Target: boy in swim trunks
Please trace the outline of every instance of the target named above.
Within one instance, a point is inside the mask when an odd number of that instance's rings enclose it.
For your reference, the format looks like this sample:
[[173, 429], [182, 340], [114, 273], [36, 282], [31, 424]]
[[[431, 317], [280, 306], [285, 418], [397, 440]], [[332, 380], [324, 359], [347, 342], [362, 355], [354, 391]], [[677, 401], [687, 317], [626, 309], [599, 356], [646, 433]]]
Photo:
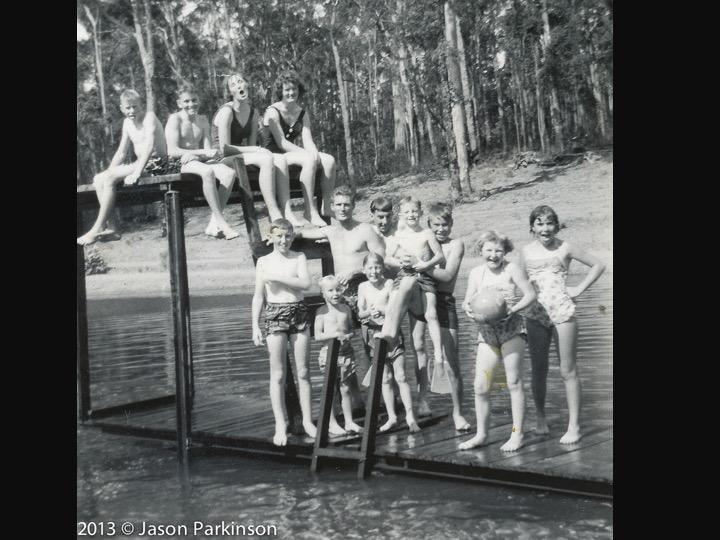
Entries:
[[[393, 286], [392, 280], [386, 279], [384, 275], [385, 268], [383, 258], [375, 253], [369, 253], [365, 258], [363, 268], [368, 281], [361, 283], [358, 290], [358, 315], [362, 324], [361, 328], [363, 341], [370, 357], [374, 359], [375, 333], [381, 330], [389, 297]], [[387, 431], [396, 425], [398, 420], [395, 410], [395, 398], [392, 383], [393, 377], [397, 383], [399, 391], [406, 413], [406, 422], [411, 433], [421, 431], [414, 417], [411, 390], [405, 378], [405, 349], [402, 333], [400, 333], [398, 342], [393, 349], [387, 352], [386, 364], [382, 374], [382, 393], [388, 415], [388, 421], [379, 428], [381, 432]]]
[[435, 280], [427, 273], [437, 265], [445, 261], [443, 250], [432, 231], [421, 226], [419, 220], [422, 215], [422, 209], [420, 201], [410, 195], [401, 199], [397, 231], [394, 236], [387, 239], [386, 252], [386, 260], [389, 264], [400, 268], [395, 279], [382, 331], [375, 336], [388, 340], [391, 347], [398, 334], [400, 323], [408, 309], [413, 291], [416, 285], [422, 290], [425, 301], [425, 310], [423, 316], [427, 322], [433, 345], [436, 362], [442, 362], [442, 341], [436, 306], [437, 301]]
[[[166, 124], [165, 131], [169, 157], [179, 158], [182, 165], [180, 172], [196, 174], [202, 179], [204, 195], [211, 210], [210, 222], [204, 233], [217, 238], [221, 232], [226, 240], [237, 238], [240, 234], [228, 224], [223, 215], [224, 207], [229, 197], [235, 177], [235, 171], [225, 164], [208, 162], [211, 158], [215, 158], [219, 151], [212, 147], [210, 125], [206, 116], [198, 114], [198, 94], [191, 85], [182, 85], [176, 93], [179, 111], [171, 114]], [[216, 187], [216, 179], [220, 182], [220, 187]]]
[[334, 412], [331, 407], [329, 433], [339, 435], [349, 432], [362, 433], [362, 427], [355, 423], [352, 416], [352, 399], [350, 385], [351, 379], [356, 377], [356, 368], [353, 350], [350, 340], [353, 335], [352, 324], [352, 318], [350, 308], [342, 301], [341, 286], [337, 278], [332, 275], [326, 275], [319, 282], [326, 304], [318, 309], [315, 316], [315, 323], [314, 328], [316, 340], [326, 342], [320, 350], [318, 361], [323, 373], [327, 362], [330, 341], [336, 338], [340, 340], [341, 344], [337, 360], [339, 371], [339, 385], [345, 426], [343, 431], [337, 422]]
[[[126, 185], [134, 185], [142, 175], [152, 176], [179, 173], [180, 164], [178, 159], [168, 161], [167, 146], [162, 126], [154, 112], [144, 110], [139, 94], [135, 90], [127, 89], [120, 95], [120, 107], [125, 117], [123, 122], [121, 139], [118, 148], [107, 169], [95, 175], [93, 181], [100, 206], [97, 218], [90, 230], [76, 240], [79, 245], [90, 245], [102, 236], [115, 234], [113, 230], [105, 227], [114, 207], [116, 195], [115, 188], [121, 181]], [[129, 164], [121, 162], [132, 145], [137, 159]]]
[[[305, 431], [311, 438], [316, 436], [316, 427], [312, 424], [311, 391], [308, 368], [308, 359], [310, 347], [310, 322], [303, 292], [312, 286], [305, 255], [289, 250], [294, 238], [292, 223], [284, 219], [277, 219], [270, 224], [270, 236], [273, 243], [273, 252], [258, 259], [256, 267], [256, 278], [255, 291], [252, 302], [252, 334], [255, 345], [260, 347], [266, 339], [270, 361], [270, 397], [276, 426], [273, 444], [284, 447], [287, 443], [287, 427], [284, 394], [286, 371], [286, 358], [288, 343], [292, 346], [297, 372], [299, 397]], [[260, 328], [260, 315], [265, 305], [265, 337]]]

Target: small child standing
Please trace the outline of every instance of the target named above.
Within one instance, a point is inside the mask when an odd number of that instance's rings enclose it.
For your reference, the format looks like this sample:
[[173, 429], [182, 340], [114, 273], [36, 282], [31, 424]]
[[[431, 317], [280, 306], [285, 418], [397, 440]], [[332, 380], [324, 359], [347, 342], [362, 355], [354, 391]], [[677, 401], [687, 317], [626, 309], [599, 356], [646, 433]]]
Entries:
[[288, 342], [292, 346], [297, 372], [299, 398], [305, 432], [311, 437], [316, 437], [316, 427], [312, 424], [311, 409], [311, 390], [308, 367], [310, 345], [308, 308], [304, 301], [303, 291], [312, 286], [305, 255], [289, 250], [295, 236], [290, 222], [284, 219], [277, 219], [270, 224], [270, 236], [273, 243], [273, 252], [258, 259], [256, 267], [256, 282], [252, 305], [252, 336], [256, 346], [263, 345], [263, 334], [259, 326], [260, 313], [265, 305], [265, 330], [270, 362], [270, 397], [276, 425], [273, 444], [284, 447], [287, 443], [287, 429], [285, 395], [286, 359]]
[[[385, 313], [392, 288], [392, 281], [384, 277], [385, 269], [383, 259], [380, 255], [372, 252], [365, 256], [363, 263], [363, 271], [369, 280], [360, 284], [358, 288], [358, 317], [361, 322], [362, 337], [371, 358], [374, 358], [375, 333], [380, 330], [385, 319]], [[411, 433], [420, 431], [413, 412], [412, 395], [410, 387], [405, 378], [405, 350], [402, 332], [400, 331], [399, 340], [392, 351], [388, 351], [386, 364], [382, 376], [382, 392], [389, 420], [378, 429], [382, 432], [389, 430], [397, 424], [397, 416], [395, 410], [395, 398], [392, 385], [393, 373], [406, 413], [406, 422]]]
[[318, 361], [321, 369], [324, 373], [329, 353], [329, 345], [330, 341], [337, 338], [341, 341], [337, 362], [339, 369], [339, 385], [345, 426], [343, 430], [338, 424], [332, 407], [329, 427], [329, 433], [339, 435], [349, 432], [361, 433], [363, 428], [353, 421], [352, 412], [352, 400], [349, 381], [351, 377], [356, 376], [356, 367], [353, 350], [350, 340], [353, 335], [352, 324], [352, 315], [350, 307], [343, 302], [342, 288], [337, 278], [332, 275], [326, 275], [319, 282], [326, 303], [317, 310], [314, 324], [315, 339], [319, 341], [327, 341], [320, 350]]
[[[485, 443], [487, 436], [490, 411], [489, 396], [492, 384], [493, 371], [499, 359], [503, 360], [511, 403], [513, 426], [509, 440], [500, 449], [504, 451], [517, 451], [523, 444], [524, 396], [522, 382], [522, 360], [526, 344], [524, 318], [517, 312], [535, 302], [536, 294], [523, 269], [514, 263], [505, 260], [505, 255], [514, 249], [509, 238], [491, 230], [481, 234], [479, 243], [484, 264], [473, 268], [470, 272], [463, 307], [469, 317], [479, 323], [478, 343], [474, 386], [477, 432], [474, 437], [459, 445], [460, 450], [470, 449]], [[480, 313], [475, 313], [471, 308], [473, 297], [482, 294], [485, 289], [491, 294], [501, 296], [504, 300], [506, 310], [503, 319], [489, 321]], [[517, 288], [524, 294], [518, 301]]]

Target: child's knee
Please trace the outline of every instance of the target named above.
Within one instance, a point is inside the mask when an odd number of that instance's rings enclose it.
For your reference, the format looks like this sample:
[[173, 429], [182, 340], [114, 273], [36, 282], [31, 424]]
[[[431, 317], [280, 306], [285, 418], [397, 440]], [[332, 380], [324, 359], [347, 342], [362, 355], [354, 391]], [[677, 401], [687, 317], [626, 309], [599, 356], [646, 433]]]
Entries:
[[216, 176], [221, 183], [226, 186], [230, 185], [233, 181], [235, 176], [235, 171], [229, 168], [225, 168], [220, 170], [216, 173]]
[[439, 324], [437, 313], [436, 309], [429, 305], [426, 308], [425, 314], [424, 315], [428, 323], [435, 323]]
[[522, 389], [522, 383], [519, 376], [512, 376], [508, 375], [506, 381], [507, 386], [509, 391], [511, 392]]
[[270, 383], [273, 385], [284, 385], [285, 375], [282, 371], [278, 370], [276, 371], [271, 370], [270, 377]]
[[405, 375], [404, 371], [400, 371], [398, 370], [395, 374], [395, 379], [397, 384], [401, 385], [407, 383], [406, 375]]
[[574, 367], [571, 369], [561, 367], [560, 372], [562, 378], [564, 382], [571, 382], [577, 380], [577, 369]]
[[297, 369], [297, 374], [298, 380], [309, 380], [309, 371], [306, 365]]
[[476, 377], [474, 381], [474, 394], [479, 397], [483, 397], [487, 395], [489, 391], [489, 385], [487, 379], [484, 377]]

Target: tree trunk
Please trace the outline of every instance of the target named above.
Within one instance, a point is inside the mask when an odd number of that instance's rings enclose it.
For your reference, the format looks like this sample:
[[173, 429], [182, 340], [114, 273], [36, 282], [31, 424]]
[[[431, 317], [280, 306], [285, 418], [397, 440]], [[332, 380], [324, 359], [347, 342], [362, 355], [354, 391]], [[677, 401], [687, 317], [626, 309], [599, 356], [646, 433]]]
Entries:
[[462, 188], [457, 163], [457, 159], [456, 142], [453, 136], [453, 124], [451, 120], [452, 113], [450, 108], [452, 107], [448, 82], [445, 70], [441, 69], [441, 88], [443, 108], [441, 116], [444, 126], [443, 132], [445, 139], [447, 151], [447, 157], [448, 175], [450, 182], [449, 192], [451, 200], [456, 202], [461, 201], [463, 197]]
[[590, 77], [592, 92], [596, 102], [596, 109], [600, 133], [603, 141], [607, 141], [607, 130], [606, 107], [600, 79], [598, 66], [594, 60], [592, 60], [589, 65]]
[[444, 3], [446, 51], [446, 64], [448, 73], [449, 95], [452, 106], [451, 111], [454, 137], [455, 137], [460, 183], [464, 192], [468, 194], [473, 192], [470, 182], [465, 132], [464, 112], [462, 105], [462, 91], [460, 71], [458, 57], [455, 14], [449, 0]]
[[391, 86], [392, 90], [392, 95], [394, 130], [394, 148], [396, 152], [400, 150], [406, 150], [407, 146], [406, 135], [404, 121], [404, 109], [403, 96], [400, 87], [400, 83], [393, 77]]
[[377, 110], [375, 100], [374, 72], [373, 67], [375, 56], [371, 40], [368, 37], [368, 51], [367, 62], [368, 84], [368, 97], [369, 125], [371, 140], [374, 150], [374, 156], [373, 165], [375, 174], [377, 174], [379, 166], [378, 160], [379, 158], [378, 132], [376, 128], [377, 114]]
[[145, 36], [143, 36], [143, 29], [141, 25], [140, 7], [137, 0], [131, 0], [132, 9], [135, 32], [135, 38], [137, 42], [140, 54], [144, 72], [146, 96], [146, 111], [155, 111], [155, 99], [153, 87], [154, 67], [155, 63], [154, 56], [154, 49], [152, 37], [152, 21], [149, 0], [143, 0], [145, 20]]
[[433, 157], [433, 158], [437, 160], [439, 156], [437, 145], [435, 139], [434, 129], [432, 123], [432, 119], [430, 115], [427, 110], [427, 106], [423, 103], [422, 109], [425, 120], [426, 130], [428, 135], [428, 139]]
[[342, 75], [341, 63], [338, 49], [334, 37], [332, 29], [335, 23], [335, 10], [333, 10], [331, 19], [330, 40], [335, 64], [338, 87], [342, 114], [345, 144], [348, 175], [349, 184], [354, 190], [355, 184], [355, 174], [353, 162], [352, 147], [352, 141], [350, 129], [350, 121], [348, 107], [348, 100], [345, 86]]
[[161, 12], [168, 26], [168, 30], [158, 26], [162, 40], [165, 45], [170, 61], [170, 66], [177, 83], [180, 84], [185, 78], [183, 72], [178, 38], [176, 28], [177, 23], [173, 9], [173, 4], [169, 3], [160, 3]]
[[234, 71], [237, 67], [237, 63], [233, 42], [231, 22], [229, 11], [227, 3], [227, 0], [222, 0], [223, 8], [223, 16], [224, 30], [226, 41], [227, 39], [231, 67]]
[[540, 139], [541, 149], [543, 153], [547, 153], [547, 140], [545, 114], [543, 106], [543, 98], [540, 77], [540, 73], [538, 45], [533, 43], [532, 48], [535, 71], [535, 78], [536, 102], [537, 114], [538, 130]]
[[[559, 102], [556, 88], [554, 82], [549, 82], [550, 98], [550, 108], [551, 124], [553, 129], [555, 140], [555, 148], [561, 153], [564, 149], [564, 139], [560, 115]], [[547, 0], [541, 0], [543, 28], [543, 36], [542, 40], [543, 52], [546, 64], [548, 57], [548, 50], [551, 43], [551, 33], [547, 8]]]
[[464, 44], [461, 31], [460, 18], [456, 16], [456, 31], [458, 50], [458, 57], [460, 69], [461, 81], [463, 96], [463, 105], [466, 121], [466, 125], [471, 152], [475, 155], [478, 149], [477, 134], [474, 118], [474, 111], [472, 105], [472, 98], [465, 54]]
[[496, 89], [498, 106], [498, 122], [500, 129], [502, 145], [502, 153], [507, 155], [507, 136], [504, 115], [504, 100], [502, 88], [502, 70], [495, 70]]
[[[103, 130], [105, 135], [105, 139], [110, 141], [110, 145], [114, 148], [114, 135], [110, 127], [110, 123], [107, 108], [104, 79], [100, 33], [101, 20], [99, 14], [99, 7], [94, 17], [87, 6], [83, 5], [87, 17], [90, 22], [92, 31], [95, 57], [95, 71], [97, 79], [100, 96], [103, 122]], [[103, 168], [106, 164], [108, 157], [103, 150]]]

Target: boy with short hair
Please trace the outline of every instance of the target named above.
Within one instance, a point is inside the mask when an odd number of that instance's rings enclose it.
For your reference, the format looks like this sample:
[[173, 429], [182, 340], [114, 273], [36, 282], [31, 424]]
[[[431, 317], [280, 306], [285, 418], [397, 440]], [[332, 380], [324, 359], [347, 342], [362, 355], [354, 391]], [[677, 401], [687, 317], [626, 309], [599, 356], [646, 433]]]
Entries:
[[356, 377], [356, 368], [353, 349], [350, 340], [353, 335], [351, 310], [349, 306], [344, 303], [341, 293], [342, 287], [335, 275], [326, 275], [318, 281], [326, 303], [316, 311], [314, 328], [316, 340], [326, 342], [320, 350], [318, 361], [322, 371], [324, 372], [329, 352], [329, 342], [335, 338], [339, 339], [341, 343], [337, 361], [339, 369], [339, 384], [344, 421], [344, 431], [338, 424], [334, 412], [331, 407], [331, 412], [329, 433], [339, 435], [349, 432], [362, 433], [362, 427], [355, 423], [352, 416], [352, 400], [350, 382], [352, 378]]
[[[100, 236], [112, 234], [114, 231], [105, 228], [114, 206], [116, 196], [115, 186], [122, 181], [126, 185], [134, 185], [141, 175], [163, 175], [178, 172], [180, 165], [178, 160], [168, 160], [167, 148], [162, 126], [154, 112], [145, 111], [139, 95], [135, 90], [127, 89], [120, 96], [120, 108], [126, 118], [123, 122], [121, 139], [118, 148], [107, 169], [95, 175], [93, 181], [100, 206], [97, 218], [90, 230], [76, 240], [79, 245], [89, 245], [96, 241]], [[122, 162], [131, 144], [137, 159], [128, 165]]]
[[311, 389], [308, 368], [308, 359], [310, 347], [309, 327], [310, 321], [303, 291], [311, 287], [311, 281], [305, 255], [289, 250], [294, 238], [292, 223], [284, 219], [277, 219], [270, 224], [270, 235], [273, 245], [273, 252], [258, 259], [256, 267], [256, 282], [252, 305], [252, 336], [256, 346], [263, 345], [263, 335], [259, 323], [260, 313], [265, 305], [265, 331], [270, 363], [270, 397], [276, 425], [273, 444], [284, 447], [287, 443], [287, 429], [284, 392], [286, 373], [286, 357], [288, 342], [292, 346], [297, 370], [299, 398], [305, 432], [311, 437], [315, 437], [316, 429], [311, 420]]
[[[206, 116], [198, 114], [198, 94], [190, 84], [182, 84], [176, 92], [178, 111], [170, 115], [165, 128], [168, 156], [181, 159], [181, 172], [195, 174], [201, 177], [203, 184], [203, 193], [211, 210], [211, 218], [204, 234], [217, 238], [222, 234], [227, 241], [239, 236], [238, 232], [231, 227], [223, 217], [223, 210], [229, 198], [236, 172], [230, 167], [222, 163], [206, 163], [209, 159], [217, 157], [219, 150], [212, 148], [210, 125]], [[221, 186], [216, 188], [216, 177]]]
[[391, 200], [384, 196], [379, 196], [371, 201], [370, 208], [373, 224], [373, 226], [377, 233], [384, 238], [391, 236], [394, 232], [393, 219], [392, 210], [393, 212], [393, 205]]
[[[370, 357], [374, 358], [375, 335], [382, 327], [385, 317], [388, 301], [393, 285], [392, 280], [387, 279], [384, 274], [385, 269], [383, 258], [375, 253], [369, 253], [364, 259], [364, 271], [368, 280], [360, 284], [358, 290], [358, 315], [362, 324], [362, 338]], [[405, 348], [401, 332], [399, 341], [392, 350], [388, 350], [385, 367], [382, 374], [382, 392], [388, 416], [388, 421], [379, 428], [382, 433], [396, 426], [398, 420], [395, 410], [395, 397], [392, 384], [393, 378], [397, 383], [401, 399], [406, 412], [406, 422], [411, 433], [420, 431], [414, 416], [411, 390], [405, 376]]]

